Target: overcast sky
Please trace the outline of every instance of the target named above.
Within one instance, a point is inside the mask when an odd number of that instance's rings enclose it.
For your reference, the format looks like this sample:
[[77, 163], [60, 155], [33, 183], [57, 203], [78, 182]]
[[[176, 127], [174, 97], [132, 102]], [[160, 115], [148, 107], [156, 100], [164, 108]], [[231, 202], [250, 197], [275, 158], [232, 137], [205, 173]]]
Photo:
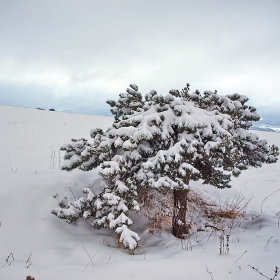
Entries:
[[46, 1], [34, 0], [0, 0], [0, 104], [33, 107], [53, 108], [57, 109], [66, 108], [85, 113], [100, 113], [109, 112], [109, 106], [104, 102], [108, 99], [117, 99], [120, 92], [124, 92], [130, 83], [136, 83], [143, 94], [155, 89], [161, 94], [167, 94], [171, 88], [182, 89], [188, 81], [192, 90], [218, 90], [219, 94], [239, 93], [248, 96], [250, 105], [277, 111], [280, 105], [280, 0], [221, 0], [217, 1], [209, 0], [184, 1], [130, 0], [50, 0]]

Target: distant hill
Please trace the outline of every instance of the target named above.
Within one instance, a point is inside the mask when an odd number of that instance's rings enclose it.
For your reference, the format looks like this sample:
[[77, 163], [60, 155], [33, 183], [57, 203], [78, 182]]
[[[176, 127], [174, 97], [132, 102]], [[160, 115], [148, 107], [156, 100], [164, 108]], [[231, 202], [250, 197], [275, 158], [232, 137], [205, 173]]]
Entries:
[[261, 114], [261, 120], [255, 123], [253, 123], [253, 125], [251, 128], [251, 130], [265, 131], [270, 132], [280, 132], [280, 114], [270, 114], [266, 113], [268, 114]]

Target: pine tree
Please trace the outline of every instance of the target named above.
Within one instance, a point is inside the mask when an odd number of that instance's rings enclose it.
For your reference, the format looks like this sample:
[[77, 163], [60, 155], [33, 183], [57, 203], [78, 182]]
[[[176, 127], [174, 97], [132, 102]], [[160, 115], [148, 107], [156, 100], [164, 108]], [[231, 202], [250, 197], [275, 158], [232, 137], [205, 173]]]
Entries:
[[187, 209], [187, 202], [190, 180], [202, 180], [206, 184], [210, 184], [220, 188], [230, 187], [231, 176], [237, 176], [250, 166], [259, 167], [264, 163], [273, 163], [277, 161], [278, 149], [275, 145], [268, 146], [266, 140], [261, 140], [254, 134], [249, 131], [252, 121], [257, 121], [259, 117], [255, 108], [245, 105], [248, 100], [245, 96], [237, 94], [222, 96], [216, 92], [205, 91], [202, 95], [198, 90], [193, 93], [189, 93], [189, 84], [182, 90], [171, 90], [166, 96], [158, 95], [154, 89], [143, 98], [136, 85], [130, 85], [126, 92], [121, 94], [118, 101], [111, 100], [107, 101], [110, 106], [115, 119], [111, 127], [105, 132], [99, 128], [91, 130], [92, 144], [84, 139], [72, 139], [72, 143], [64, 145], [61, 149], [65, 151], [65, 160], [62, 169], [70, 171], [76, 168], [86, 171], [99, 167], [99, 173], [106, 183], [101, 193], [96, 194], [89, 188], [83, 189], [87, 195], [67, 204], [62, 202], [59, 207], [53, 210], [54, 214], [68, 222], [72, 222], [81, 217], [85, 218], [94, 217], [92, 225], [97, 228], [107, 228], [114, 229], [122, 243], [131, 251], [135, 249], [140, 239], [137, 233], [130, 230], [133, 222], [129, 216], [130, 211], [140, 211], [139, 194], [140, 190], [159, 190], [168, 189], [173, 190], [174, 198], [174, 210], [172, 222], [173, 234], [177, 237], [181, 238], [188, 232], [186, 219]]

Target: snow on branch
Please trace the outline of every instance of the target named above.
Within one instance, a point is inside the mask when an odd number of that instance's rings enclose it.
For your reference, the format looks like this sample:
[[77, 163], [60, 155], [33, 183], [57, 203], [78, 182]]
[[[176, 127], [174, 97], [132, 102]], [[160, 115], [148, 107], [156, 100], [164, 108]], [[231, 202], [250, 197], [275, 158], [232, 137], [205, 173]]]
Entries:
[[130, 230], [126, 225], [121, 225], [123, 226], [119, 227], [114, 231], [118, 234], [120, 234], [120, 236], [119, 241], [123, 243], [125, 247], [129, 248], [130, 250], [134, 250], [137, 246], [140, 239], [139, 235], [136, 233]]

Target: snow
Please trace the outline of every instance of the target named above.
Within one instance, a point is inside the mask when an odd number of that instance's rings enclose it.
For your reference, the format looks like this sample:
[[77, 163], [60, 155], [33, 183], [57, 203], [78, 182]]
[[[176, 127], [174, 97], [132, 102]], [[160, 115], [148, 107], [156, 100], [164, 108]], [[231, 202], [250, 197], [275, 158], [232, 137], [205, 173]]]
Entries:
[[116, 185], [118, 186], [117, 190], [121, 193], [123, 192], [127, 192], [128, 191], [128, 187], [124, 184], [125, 183], [119, 180], [116, 180]]
[[[119, 237], [120, 242], [124, 242], [124, 246], [129, 248], [131, 250], [135, 248], [137, 243], [135, 242], [137, 241], [141, 240], [140, 239], [137, 233], [133, 232], [132, 231], [128, 229], [126, 225], [121, 225], [123, 226], [119, 227], [116, 229], [116, 233], [120, 234], [120, 239]], [[120, 215], [124, 215], [123, 213]]]
[[[265, 279], [247, 265], [252, 265], [269, 277], [273, 278], [275, 266], [280, 266], [280, 228], [279, 224], [280, 198], [280, 163], [265, 165], [261, 168], [251, 168], [243, 172], [238, 178], [233, 178], [232, 189], [219, 190], [209, 186], [203, 186], [198, 183], [191, 183], [190, 187], [202, 190], [213, 200], [225, 201], [238, 193], [250, 200], [245, 220], [236, 220], [230, 232], [228, 256], [219, 254], [221, 232], [213, 232], [210, 227], [204, 232], [197, 232], [190, 236], [190, 240], [181, 241], [172, 236], [169, 230], [151, 233], [147, 228], [140, 228], [141, 222], [133, 217], [139, 236], [135, 235], [126, 246], [131, 247], [141, 238], [139, 247], [133, 255], [129, 255], [125, 249], [117, 248], [116, 235], [112, 236], [112, 232], [106, 229], [98, 230], [90, 227], [88, 221], [79, 221], [75, 224], [68, 224], [51, 214], [51, 209], [56, 208], [65, 195], [80, 197], [84, 188], [89, 200], [93, 198], [93, 194], [88, 191], [93, 188], [99, 190], [102, 186], [102, 181], [97, 176], [98, 171], [85, 172], [78, 170], [68, 172], [59, 170], [63, 160], [59, 148], [73, 137], [78, 139], [89, 138], [89, 130], [98, 126], [105, 130], [112, 124], [113, 118], [97, 116], [77, 115], [58, 112], [41, 111], [34, 109], [0, 106], [0, 172], [1, 176], [0, 189], [0, 280], [25, 279], [28, 274], [39, 280], [60, 279], [64, 280], [113, 279], [211, 279], [210, 271], [214, 280], [225, 279]], [[270, 143], [280, 146], [280, 134], [254, 131], [261, 139], [265, 138]], [[131, 235], [128, 228], [124, 225], [118, 229], [121, 239]], [[192, 250], [185, 250], [187, 242], [191, 244]], [[160, 177], [158, 184], [162, 185], [166, 180]], [[138, 130], [130, 130], [131, 136]], [[249, 135], [239, 135], [245, 137]]]
[[[116, 225], [121, 224], [126, 224], [126, 222], [129, 226], [130, 225], [132, 224], [132, 220], [127, 217], [124, 213], [121, 213], [115, 220], [113, 216], [111, 220], [110, 221], [110, 228], [115, 228]], [[119, 233], [117, 229], [116, 231], [118, 233]], [[130, 247], [130, 249], [134, 249], [132, 248]]]

